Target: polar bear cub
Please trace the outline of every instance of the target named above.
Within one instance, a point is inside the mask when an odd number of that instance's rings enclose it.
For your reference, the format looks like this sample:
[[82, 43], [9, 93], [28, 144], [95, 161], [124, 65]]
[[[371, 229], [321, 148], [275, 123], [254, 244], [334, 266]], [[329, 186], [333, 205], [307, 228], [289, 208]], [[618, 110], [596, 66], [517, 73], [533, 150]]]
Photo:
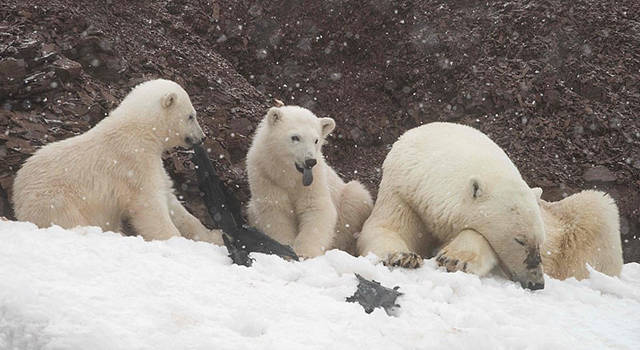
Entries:
[[309, 110], [296, 106], [271, 107], [257, 129], [247, 156], [247, 167], [251, 198], [247, 208], [250, 223], [281, 243], [292, 245], [297, 255], [313, 257], [323, 254], [325, 250], [336, 248], [355, 253], [355, 236], [370, 213], [373, 205], [369, 192], [357, 181], [345, 183], [325, 161], [322, 152], [322, 147], [328, 134], [336, 127], [332, 118], [318, 118]]
[[175, 82], [166, 80], [151, 80], [138, 85], [128, 94], [117, 108], [90, 130], [80, 135], [46, 145], [34, 153], [17, 173], [14, 184], [14, 202], [17, 219], [32, 222], [43, 228], [54, 224], [67, 228], [78, 226], [98, 226], [105, 230], [120, 231], [123, 220], [128, 219], [138, 233], [147, 240], [164, 239], [180, 236], [222, 244], [221, 232], [209, 230], [184, 208], [173, 193], [172, 182], [163, 167], [162, 152], [178, 146], [188, 147], [201, 142], [205, 136], [196, 119], [196, 113], [185, 90]]
[[[610, 196], [602, 192], [593, 190], [585, 190], [556, 202], [548, 202], [539, 198], [545, 230], [545, 238], [541, 252], [542, 261], [545, 273], [553, 278], [562, 279], [573, 277], [580, 280], [589, 277], [587, 264], [597, 271], [612, 276], [617, 276], [621, 273], [623, 261], [618, 207]], [[542, 192], [541, 188], [534, 188], [534, 193], [540, 198]]]

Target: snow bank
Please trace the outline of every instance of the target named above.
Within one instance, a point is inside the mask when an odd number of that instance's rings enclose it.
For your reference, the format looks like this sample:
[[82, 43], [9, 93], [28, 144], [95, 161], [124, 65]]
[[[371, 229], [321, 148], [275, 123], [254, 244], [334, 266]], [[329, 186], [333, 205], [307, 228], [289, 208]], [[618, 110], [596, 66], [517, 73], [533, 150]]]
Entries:
[[[179, 238], [161, 242], [144, 242], [140, 237], [126, 237], [92, 228], [62, 229], [58, 227], [39, 229], [30, 223], [0, 222], [0, 349], [394, 349], [559, 349], [636, 349], [640, 348], [640, 264], [625, 264], [621, 278], [613, 278], [594, 272], [586, 281], [547, 279], [545, 290], [531, 292], [499, 277], [479, 278], [469, 274], [442, 272], [431, 259], [419, 270], [390, 270], [370, 258], [355, 258], [338, 251], [330, 251], [324, 256], [298, 263], [258, 254], [252, 268], [232, 265], [225, 248]], [[357, 283], [354, 272], [391, 287], [398, 285], [404, 294], [398, 300], [401, 306], [395, 318], [378, 309], [367, 315], [358, 304], [343, 301], [355, 291]]]

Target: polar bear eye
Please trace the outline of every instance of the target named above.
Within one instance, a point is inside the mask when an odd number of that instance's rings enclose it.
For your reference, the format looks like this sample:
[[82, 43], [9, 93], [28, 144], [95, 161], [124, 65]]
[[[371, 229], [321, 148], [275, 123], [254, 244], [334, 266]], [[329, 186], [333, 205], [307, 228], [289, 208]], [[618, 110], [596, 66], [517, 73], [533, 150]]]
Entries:
[[299, 136], [292, 136], [291, 139], [293, 142], [297, 142], [301, 140], [300, 139]]
[[188, 119], [191, 120], [193, 120], [195, 118], [193, 114], [192, 114], [190, 115], [189, 115]]
[[315, 142], [316, 145], [318, 143], [318, 139], [316, 139]]
[[525, 245], [525, 242], [517, 238], [514, 238], [515, 241], [519, 244], [523, 246]]

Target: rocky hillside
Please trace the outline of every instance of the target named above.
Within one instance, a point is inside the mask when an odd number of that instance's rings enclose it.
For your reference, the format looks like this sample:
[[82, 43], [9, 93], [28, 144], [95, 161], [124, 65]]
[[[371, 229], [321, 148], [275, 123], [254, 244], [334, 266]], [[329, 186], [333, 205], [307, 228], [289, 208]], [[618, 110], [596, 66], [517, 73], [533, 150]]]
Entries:
[[[488, 134], [511, 155], [530, 185], [543, 187], [547, 200], [556, 200], [584, 188], [601, 188], [615, 197], [620, 207], [626, 261], [640, 261], [640, 85], [640, 24], [634, 16], [640, 11], [637, 1], [467, 1], [240, 1], [230, 0], [212, 1], [178, 0], [145, 2], [114, 0], [77, 2], [69, 0], [9, 0], [0, 5], [0, 157], [0, 214], [11, 216], [8, 205], [13, 177], [21, 162], [40, 145], [86, 131], [112, 109], [134, 84], [150, 78], [163, 77], [180, 81], [192, 97], [220, 173], [242, 201], [248, 197], [243, 161], [254, 127], [274, 98], [311, 108], [316, 114], [335, 118], [339, 125], [326, 150], [329, 161], [347, 178], [361, 178], [374, 193], [380, 177], [380, 165], [391, 144], [405, 129], [441, 119], [473, 125]], [[180, 150], [167, 157], [167, 166], [191, 209], [201, 218], [205, 217], [188, 153]]]

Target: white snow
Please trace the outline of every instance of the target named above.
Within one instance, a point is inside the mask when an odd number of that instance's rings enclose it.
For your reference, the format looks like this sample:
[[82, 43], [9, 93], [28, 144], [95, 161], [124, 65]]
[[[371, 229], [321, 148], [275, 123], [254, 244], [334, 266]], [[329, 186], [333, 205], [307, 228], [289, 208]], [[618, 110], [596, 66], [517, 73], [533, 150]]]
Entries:
[[[0, 349], [393, 349], [640, 349], [640, 264], [625, 264], [621, 278], [612, 278], [593, 271], [590, 279], [559, 281], [547, 278], [545, 290], [532, 292], [500, 277], [479, 278], [465, 273], [445, 273], [430, 260], [419, 270], [388, 269], [369, 257], [354, 258], [342, 252], [332, 251], [321, 257], [301, 262], [287, 262], [273, 256], [256, 254], [253, 268], [232, 265], [225, 248], [179, 238], [164, 241], [146, 242], [138, 237], [127, 237], [93, 228], [64, 229], [57, 227], [38, 229], [30, 223], [0, 222]], [[355, 272], [389, 287], [400, 286], [399, 309], [396, 316], [388, 316], [381, 308], [367, 315], [360, 305], [343, 301], [356, 290]]]

